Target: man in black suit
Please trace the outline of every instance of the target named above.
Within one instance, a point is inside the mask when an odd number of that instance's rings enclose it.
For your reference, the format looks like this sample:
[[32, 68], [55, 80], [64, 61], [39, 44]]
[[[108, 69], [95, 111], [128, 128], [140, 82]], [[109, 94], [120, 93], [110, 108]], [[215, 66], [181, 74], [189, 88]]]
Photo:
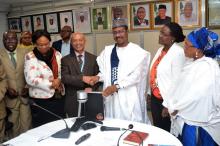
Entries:
[[[70, 117], [77, 116], [78, 108], [77, 95], [77, 91], [80, 90], [92, 91], [92, 86], [88, 85], [90, 84], [90, 77], [88, 76], [92, 76], [96, 75], [99, 71], [98, 66], [96, 62], [96, 56], [91, 54], [90, 53], [85, 51], [85, 41], [86, 43], [85, 36], [81, 33], [73, 33], [71, 39], [71, 43], [74, 49], [73, 53], [70, 54], [61, 59], [61, 79], [65, 86], [65, 113], [66, 111], [68, 117]], [[95, 87], [94, 85], [93, 90]]]
[[69, 26], [64, 26], [61, 30], [60, 35], [62, 39], [61, 39], [57, 41], [53, 42], [52, 47], [54, 48], [61, 53], [63, 57], [73, 52], [73, 49], [71, 44], [70, 43], [70, 38], [72, 31], [71, 27]]

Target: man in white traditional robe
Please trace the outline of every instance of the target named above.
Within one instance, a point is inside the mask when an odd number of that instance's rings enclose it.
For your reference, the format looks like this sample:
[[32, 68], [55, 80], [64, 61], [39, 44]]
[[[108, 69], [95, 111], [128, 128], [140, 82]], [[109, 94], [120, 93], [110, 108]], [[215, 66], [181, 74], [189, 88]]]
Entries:
[[[114, 40], [115, 40], [116, 44], [104, 47], [105, 48], [98, 57], [97, 60], [99, 66], [100, 72], [97, 76], [97, 80], [104, 81], [103, 94], [105, 101], [105, 109], [106, 117], [121, 119], [140, 122], [146, 123], [150, 123], [147, 115], [146, 108], [145, 92], [146, 88], [146, 82], [147, 76], [150, 60], [150, 54], [139, 46], [135, 44], [128, 41], [128, 28], [125, 19], [116, 19], [118, 20], [113, 20], [113, 24], [112, 28]], [[117, 65], [113, 64], [116, 62]]]

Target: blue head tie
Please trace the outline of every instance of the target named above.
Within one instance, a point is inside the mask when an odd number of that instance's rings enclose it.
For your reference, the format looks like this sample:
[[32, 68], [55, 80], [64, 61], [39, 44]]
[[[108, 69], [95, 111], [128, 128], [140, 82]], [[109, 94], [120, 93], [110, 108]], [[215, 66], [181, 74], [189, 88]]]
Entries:
[[214, 32], [211, 31], [204, 27], [197, 29], [191, 32], [187, 37], [188, 40], [192, 43], [195, 48], [202, 50], [204, 55], [208, 57], [215, 58], [215, 57], [220, 55], [220, 45], [218, 41], [218, 35]]

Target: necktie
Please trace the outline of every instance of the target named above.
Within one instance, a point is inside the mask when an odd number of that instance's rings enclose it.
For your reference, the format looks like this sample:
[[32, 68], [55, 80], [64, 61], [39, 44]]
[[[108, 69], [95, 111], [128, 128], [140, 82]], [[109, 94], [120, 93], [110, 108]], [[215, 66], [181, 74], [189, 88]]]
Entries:
[[82, 55], [78, 55], [78, 61], [81, 72], [82, 70], [83, 60], [82, 59]]
[[16, 61], [14, 55], [15, 53], [14, 52], [10, 52], [11, 61], [14, 67], [16, 68]]

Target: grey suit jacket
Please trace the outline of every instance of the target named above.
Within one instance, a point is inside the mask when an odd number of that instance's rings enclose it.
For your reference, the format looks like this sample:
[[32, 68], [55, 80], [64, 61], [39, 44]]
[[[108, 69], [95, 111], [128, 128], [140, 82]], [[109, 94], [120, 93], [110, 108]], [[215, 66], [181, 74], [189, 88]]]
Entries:
[[78, 90], [83, 90], [88, 87], [92, 87], [82, 81], [82, 77], [83, 75], [88, 76], [97, 75], [97, 74], [99, 71], [98, 66], [96, 60], [96, 56], [91, 54], [87, 52], [85, 52], [84, 60], [84, 64], [82, 74], [76, 57], [75, 52], [73, 53], [68, 55], [62, 58], [61, 63], [61, 79], [65, 86], [65, 111], [70, 117], [75, 116], [77, 116], [78, 109], [77, 94], [76, 94]]
[[[22, 90], [25, 86], [26, 84], [24, 76], [24, 59], [25, 55], [28, 50], [26, 49], [21, 49], [17, 48], [17, 58], [16, 62], [17, 64], [15, 69], [9, 57], [7, 51], [6, 53], [6, 49], [0, 49], [0, 56], [2, 64], [3, 65], [6, 76], [7, 85], [9, 88], [13, 88], [15, 90], [20, 94], [21, 94]], [[28, 99], [21, 97], [13, 99], [8, 98], [7, 94], [5, 97], [6, 106], [12, 108], [16, 105], [17, 101], [17, 100], [21, 100], [23, 103], [27, 104], [28, 100]]]

